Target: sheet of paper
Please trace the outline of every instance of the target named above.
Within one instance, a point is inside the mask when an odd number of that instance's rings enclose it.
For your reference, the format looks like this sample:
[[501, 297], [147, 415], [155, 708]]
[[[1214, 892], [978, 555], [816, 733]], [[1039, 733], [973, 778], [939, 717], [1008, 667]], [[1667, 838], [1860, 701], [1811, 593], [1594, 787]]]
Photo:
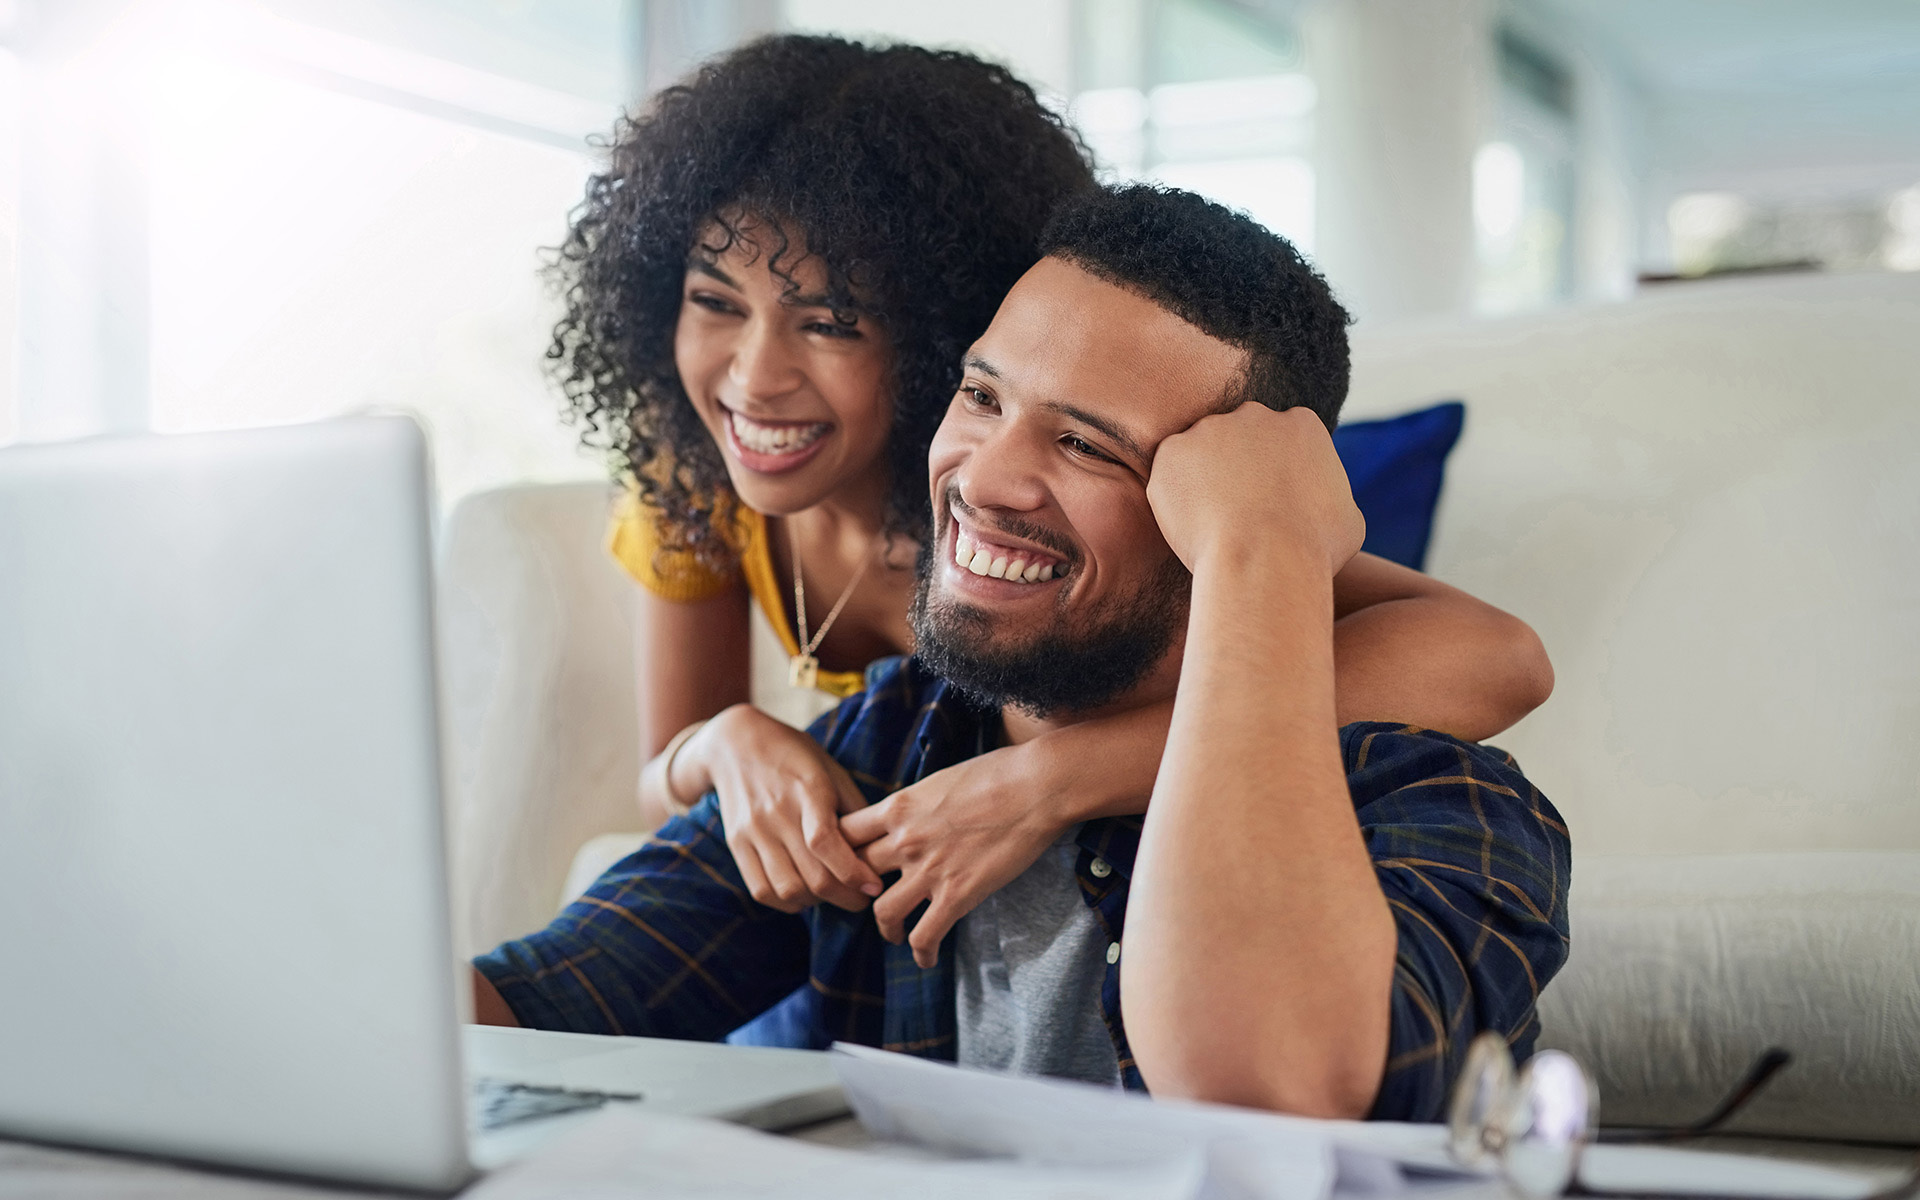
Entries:
[[[1167, 1102], [1064, 1081], [1003, 1076], [861, 1047], [835, 1045], [832, 1060], [857, 1116], [875, 1137], [958, 1153], [999, 1156], [1040, 1164], [1100, 1166], [1158, 1162], [1170, 1154], [1198, 1152], [1206, 1164], [1206, 1196], [1234, 1200], [1318, 1200], [1331, 1194], [1382, 1195], [1438, 1184], [1505, 1190], [1489, 1173], [1462, 1170], [1449, 1155], [1443, 1125], [1311, 1120], [1219, 1106]], [[1645, 1195], [1748, 1197], [1758, 1200], [1862, 1200], [1874, 1190], [1873, 1181], [1859, 1173], [1790, 1161], [1668, 1148], [1605, 1145], [1587, 1147], [1580, 1169], [1581, 1182], [1596, 1190]]]
[[[1581, 1183], [1595, 1191], [1636, 1195], [1739, 1197], [1754, 1200], [1864, 1200], [1884, 1182], [1861, 1172], [1771, 1157], [1692, 1150], [1677, 1147], [1607, 1144], [1586, 1147], [1578, 1170]], [[1363, 1150], [1423, 1173], [1460, 1174], [1446, 1148], [1447, 1133], [1443, 1126], [1377, 1122], [1352, 1124], [1336, 1133], [1339, 1146]]]
[[1825, 1166], [1752, 1156], [1697, 1151], [1655, 1146], [1599, 1145], [1588, 1147], [1580, 1163], [1579, 1181], [1595, 1190], [1644, 1194], [1751, 1197], [1757, 1200], [1860, 1200], [1877, 1190], [1875, 1181], [1862, 1174]]
[[[875, 1137], [960, 1154], [996, 1156], [1033, 1164], [1089, 1168], [1142, 1167], [1197, 1154], [1206, 1165], [1206, 1196], [1229, 1200], [1321, 1200], [1332, 1193], [1338, 1172], [1332, 1130], [1348, 1123], [1312, 1121], [1217, 1107], [1156, 1102], [1141, 1096], [1067, 1081], [1017, 1077], [974, 1071], [863, 1047], [835, 1045], [833, 1062], [856, 1115]], [[1390, 1164], [1358, 1147], [1350, 1157], [1357, 1190], [1372, 1190], [1399, 1177]]]
[[462, 1195], [462, 1200], [779, 1200], [848, 1200], [855, 1197], [910, 1196], [917, 1200], [1194, 1200], [1203, 1195], [1204, 1165], [1198, 1154], [1189, 1154], [1125, 1168], [1043, 1166], [1002, 1161], [962, 1161], [815, 1145], [709, 1120], [652, 1113], [637, 1107], [612, 1107], [532, 1155], [498, 1170]]

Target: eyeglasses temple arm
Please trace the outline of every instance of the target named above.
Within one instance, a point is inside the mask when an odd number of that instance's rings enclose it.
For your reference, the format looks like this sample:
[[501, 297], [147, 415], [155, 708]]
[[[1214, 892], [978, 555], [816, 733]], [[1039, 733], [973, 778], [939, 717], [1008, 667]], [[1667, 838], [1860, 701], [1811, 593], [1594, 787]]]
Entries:
[[1646, 1129], [1601, 1130], [1598, 1141], [1610, 1143], [1648, 1142], [1702, 1136], [1713, 1131], [1747, 1104], [1776, 1073], [1791, 1063], [1792, 1054], [1782, 1047], [1771, 1047], [1761, 1054], [1744, 1077], [1711, 1112], [1696, 1121], [1680, 1126]]

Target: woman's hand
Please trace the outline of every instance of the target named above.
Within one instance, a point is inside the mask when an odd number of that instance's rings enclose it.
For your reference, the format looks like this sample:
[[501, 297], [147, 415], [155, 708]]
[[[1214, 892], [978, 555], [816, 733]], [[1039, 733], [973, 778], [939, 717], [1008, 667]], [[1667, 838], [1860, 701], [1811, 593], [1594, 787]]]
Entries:
[[[907, 942], [922, 969], [935, 965], [942, 940], [959, 919], [1030, 866], [1072, 823], [1049, 801], [1051, 790], [1032, 767], [1031, 744], [997, 750], [939, 771], [875, 804], [840, 818], [840, 828], [868, 866], [883, 874], [898, 870], [903, 874], [874, 904], [874, 917], [883, 936], [893, 943]], [[908, 935], [905, 922], [923, 901], [930, 905]]]
[[687, 774], [717, 791], [728, 846], [755, 901], [791, 914], [822, 900], [852, 912], [864, 908], [882, 887], [878, 874], [861, 860], [842, 833], [839, 817], [863, 807], [866, 802], [843, 768], [810, 737], [743, 703], [725, 709], [690, 739], [673, 764], [675, 791], [682, 795], [681, 778]]

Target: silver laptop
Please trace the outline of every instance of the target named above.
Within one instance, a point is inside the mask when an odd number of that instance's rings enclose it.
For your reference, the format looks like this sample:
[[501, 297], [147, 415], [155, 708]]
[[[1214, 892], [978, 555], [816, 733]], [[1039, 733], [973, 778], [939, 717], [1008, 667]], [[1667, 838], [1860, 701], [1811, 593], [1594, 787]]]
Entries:
[[301, 427], [206, 435], [98, 440], [0, 450], [0, 1022], [0, 1136], [121, 1149], [340, 1180], [445, 1191], [606, 1103], [636, 1103], [779, 1128], [845, 1111], [823, 1054], [461, 1027], [467, 967], [455, 959], [449, 927], [433, 647], [430, 494], [423, 435], [407, 418], [357, 418]]

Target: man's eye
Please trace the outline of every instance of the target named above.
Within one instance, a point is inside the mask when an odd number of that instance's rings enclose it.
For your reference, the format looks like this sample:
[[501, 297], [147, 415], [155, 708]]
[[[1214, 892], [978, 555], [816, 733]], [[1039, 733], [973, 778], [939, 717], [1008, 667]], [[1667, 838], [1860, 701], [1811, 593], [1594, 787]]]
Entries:
[[1101, 461], [1111, 462], [1115, 460], [1076, 435], [1066, 435], [1062, 440], [1067, 447], [1075, 453]]

